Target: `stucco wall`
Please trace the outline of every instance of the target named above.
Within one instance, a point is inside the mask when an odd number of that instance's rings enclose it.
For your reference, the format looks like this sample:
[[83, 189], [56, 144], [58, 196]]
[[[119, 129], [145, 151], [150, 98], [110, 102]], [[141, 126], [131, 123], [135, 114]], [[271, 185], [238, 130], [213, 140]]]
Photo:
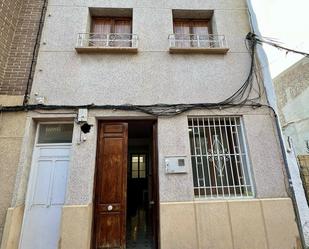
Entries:
[[309, 155], [309, 107], [308, 103], [309, 97], [309, 77], [308, 79], [308, 87], [294, 99], [290, 99], [285, 105], [282, 109], [283, 114], [285, 118], [286, 122], [283, 126], [283, 132], [286, 137], [290, 137], [293, 139], [293, 143], [295, 147], [296, 155]]
[[11, 206], [12, 198], [14, 189], [15, 179], [17, 173], [17, 169], [21, 147], [24, 130], [25, 120], [25, 113], [0, 113], [0, 191], [0, 242], [1, 240], [2, 234], [4, 227], [7, 209]]
[[289, 121], [289, 118], [285, 116], [283, 108], [291, 101], [295, 99], [306, 90], [309, 86], [309, 58], [304, 58], [290, 67], [277, 76], [274, 80], [274, 85], [277, 97], [277, 103], [280, 114], [280, 118], [283, 125]]
[[[167, 1], [77, 1], [60, 1], [55, 0], [49, 1], [48, 12], [45, 21], [38, 61], [32, 92], [46, 97], [46, 104], [126, 104], [176, 103], [215, 102], [225, 99], [237, 90], [247, 77], [250, 65], [250, 58], [245, 43], [245, 38], [250, 29], [245, 1], [190, 1], [181, 0]], [[88, 23], [88, 7], [98, 7], [133, 8], [133, 32], [139, 35], [139, 52], [135, 54], [76, 54], [75, 49], [78, 32], [86, 32]], [[213, 55], [197, 54], [193, 55], [169, 54], [168, 34], [173, 34], [172, 9], [198, 9], [213, 10], [218, 34], [224, 34], [228, 40], [230, 51], [225, 55]]]
[[[50, 0], [47, 12], [31, 96], [37, 93], [46, 98], [46, 104], [136, 104], [214, 102], [220, 101], [229, 96], [238, 89], [247, 77], [250, 65], [250, 58], [244, 42], [245, 36], [250, 31], [245, 1], [223, 0], [202, 1], [170, 0], [149, 1], [143, 0], [119, 0], [115, 1], [101, 0]], [[181, 204], [194, 202], [193, 188], [187, 119], [188, 115], [240, 115], [243, 119], [255, 194], [256, 198], [270, 198], [287, 197], [285, 181], [285, 173], [271, 111], [263, 107], [256, 109], [242, 107], [224, 110], [206, 110], [192, 111], [170, 118], [158, 117], [158, 146], [159, 192], [161, 207], [161, 229], [172, 233], [174, 229], [169, 229], [169, 213], [174, 213], [182, 238], [197, 244], [187, 248], [197, 248], [204, 243], [201, 237], [195, 237], [194, 230], [203, 228], [194, 228], [187, 236], [181, 227], [183, 220], [190, 223], [189, 227], [204, 226], [191, 216], [180, 216], [182, 211], [191, 213], [192, 209], [187, 209]], [[74, 125], [72, 148], [72, 159], [70, 163], [65, 205], [63, 214], [61, 245], [65, 248], [70, 248], [70, 241], [76, 236], [82, 240], [83, 247], [88, 248], [88, 232], [79, 237], [81, 231], [78, 224], [86, 224], [89, 229], [91, 218], [90, 212], [93, 199], [93, 190], [98, 121], [102, 119], [136, 119], [155, 118], [138, 112], [91, 110], [88, 117], [89, 124], [93, 125], [90, 133], [85, 135], [86, 141], [80, 142], [80, 130], [77, 124]], [[139, 35], [140, 46], [138, 54], [76, 54], [75, 47], [77, 33], [87, 31], [88, 7], [108, 7], [133, 8], [133, 32]], [[213, 9], [217, 33], [226, 35], [231, 50], [225, 55], [171, 55], [168, 51], [168, 34], [173, 33], [172, 16], [172, 9]], [[59, 110], [53, 111], [28, 112], [13, 200], [14, 207], [23, 204], [25, 200], [35, 134], [36, 122], [43, 121], [73, 120], [76, 116], [76, 111]], [[187, 156], [187, 174], [165, 175], [164, 156]], [[259, 201], [249, 200], [238, 206], [242, 215], [261, 210]], [[207, 210], [211, 210], [211, 203], [206, 201], [198, 207], [201, 217], [206, 220]], [[168, 233], [162, 237], [163, 248], [174, 248], [168, 246]], [[259, 216], [260, 234], [265, 230], [265, 220]], [[231, 219], [235, 219], [235, 223], [246, 222], [246, 216], [239, 220], [232, 214]], [[171, 201], [178, 208], [179, 213], [169, 209]], [[231, 235], [231, 240], [239, 238], [243, 230]], [[294, 215], [289, 207], [286, 211], [289, 219]], [[247, 240], [242, 243], [236, 241], [235, 245], [247, 245]], [[259, 234], [263, 241], [267, 240], [266, 235]], [[275, 226], [280, 230], [280, 221]], [[224, 211], [225, 206], [217, 206]], [[76, 217], [75, 222], [71, 222], [72, 217]], [[295, 229], [290, 235], [295, 235]]]
[[[251, 170], [256, 197], [261, 198], [266, 198], [287, 197], [285, 186], [285, 173], [278, 142], [276, 138], [275, 128], [273, 126], [273, 118], [267, 108], [263, 108], [254, 110], [250, 108], [243, 108], [242, 110], [236, 109], [232, 109], [223, 111], [192, 111], [170, 118], [158, 118], [158, 153], [159, 171], [160, 201], [164, 202], [177, 201], [191, 201], [194, 199], [193, 192], [193, 185], [189, 145], [189, 139], [187, 117], [194, 115], [241, 115], [243, 118]], [[85, 135], [86, 141], [79, 143], [80, 133], [79, 126], [75, 124], [72, 147], [72, 159], [70, 165], [69, 177], [66, 198], [66, 205], [87, 205], [92, 203], [97, 137], [97, 121], [103, 119], [117, 119], [154, 118], [147, 115], [136, 112], [94, 110], [89, 112], [88, 122], [93, 125], [91, 132]], [[24, 203], [32, 153], [31, 143], [33, 146], [36, 122], [33, 120], [61, 120], [65, 118], [73, 120], [74, 114], [69, 115], [65, 114], [47, 114], [42, 115], [34, 112], [30, 112], [27, 121], [23, 148], [20, 161], [18, 175], [15, 188], [14, 203], [17, 205]], [[165, 156], [176, 156], [187, 156], [188, 173], [184, 174], [166, 174], [164, 160]]]
[[277, 96], [277, 103], [284, 135], [293, 139], [296, 154], [299, 155], [309, 154], [309, 149], [306, 144], [309, 139], [309, 107], [308, 103], [309, 95], [309, 58], [304, 58], [283, 72], [274, 79], [274, 84]]
[[[272, 198], [275, 202], [278, 197], [287, 198], [285, 186], [283, 165], [274, 127], [272, 122], [273, 118], [267, 108], [256, 109], [242, 108], [217, 111], [191, 111], [172, 118], [158, 118], [159, 193], [162, 212], [160, 228], [164, 231], [169, 229], [170, 211], [176, 215], [175, 219], [181, 226], [182, 222], [191, 222], [193, 227], [200, 226], [204, 227], [203, 222], [196, 223], [195, 219], [190, 220], [191, 215], [183, 220], [182, 211], [192, 212], [182, 204], [195, 202], [193, 192], [193, 185], [190, 156], [187, 117], [199, 115], [240, 115], [243, 119], [252, 175], [254, 180], [255, 198]], [[109, 119], [145, 119], [154, 117], [137, 112], [91, 110], [89, 113], [88, 122], [93, 125], [91, 132], [85, 135], [86, 141], [80, 143], [80, 131], [76, 123], [74, 128], [72, 148], [72, 158], [70, 166], [66, 197], [66, 205], [64, 209], [62, 224], [62, 237], [60, 243], [66, 248], [70, 248], [70, 242], [75, 235], [81, 233], [79, 224], [87, 225], [88, 232], [78, 239], [85, 249], [89, 247], [89, 233], [91, 229], [91, 207], [93, 199], [93, 190], [96, 148], [97, 142], [97, 124], [99, 120]], [[45, 111], [44, 114], [30, 111], [27, 118], [25, 134], [21, 154], [14, 195], [13, 204], [17, 206], [24, 203], [31, 162], [32, 151], [35, 134], [36, 122], [45, 121], [73, 120], [74, 110], [70, 115], [66, 112], [57, 114]], [[165, 174], [164, 156], [187, 156], [188, 170], [187, 174]], [[201, 220], [206, 215], [204, 211], [213, 208], [210, 201], [202, 201], [200, 212]], [[275, 243], [281, 243], [280, 231], [281, 227], [280, 220], [276, 218], [273, 226], [277, 229], [268, 231], [278, 233], [279, 239], [274, 239]], [[241, 207], [240, 213], [251, 213], [246, 203], [257, 199], [243, 201], [237, 207]], [[286, 239], [290, 245], [296, 241], [294, 228], [286, 231], [291, 236]], [[164, 234], [162, 244], [167, 248], [172, 248], [163, 243], [171, 243]], [[294, 217], [292, 209], [288, 208], [285, 213], [289, 217]], [[201, 242], [202, 238], [194, 238], [193, 243], [209, 243], [207, 241]], [[263, 220], [259, 220], [261, 226], [259, 232], [264, 233], [264, 225]], [[179, 212], [174, 209], [168, 211], [169, 203], [173, 204]], [[231, 217], [236, 219], [236, 223], [242, 220], [238, 221], [237, 210]], [[242, 232], [237, 230], [239, 234], [231, 235], [233, 239], [238, 238]], [[240, 239], [238, 244], [244, 246], [247, 242]], [[189, 242], [195, 234], [187, 234]], [[230, 243], [227, 237], [222, 243]], [[217, 209], [224, 209], [221, 203]], [[266, 239], [262, 233], [259, 238]], [[73, 224], [72, 217], [77, 217]], [[263, 246], [255, 248], [268, 248]], [[255, 227], [249, 226], [250, 230]], [[182, 240], [187, 237], [181, 236]], [[274, 221], [269, 218], [269, 222]], [[213, 243], [218, 240], [213, 239]], [[278, 201], [279, 208], [281, 204]]]

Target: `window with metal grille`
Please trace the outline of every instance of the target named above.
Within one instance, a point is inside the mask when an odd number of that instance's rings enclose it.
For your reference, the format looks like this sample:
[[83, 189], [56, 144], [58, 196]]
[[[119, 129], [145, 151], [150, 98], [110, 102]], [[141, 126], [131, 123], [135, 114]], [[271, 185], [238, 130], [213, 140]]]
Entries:
[[252, 182], [249, 170], [249, 165], [242, 123], [240, 117], [190, 117], [188, 121], [190, 141], [192, 166], [193, 171], [194, 193], [197, 198], [238, 197], [253, 197], [253, 191]]

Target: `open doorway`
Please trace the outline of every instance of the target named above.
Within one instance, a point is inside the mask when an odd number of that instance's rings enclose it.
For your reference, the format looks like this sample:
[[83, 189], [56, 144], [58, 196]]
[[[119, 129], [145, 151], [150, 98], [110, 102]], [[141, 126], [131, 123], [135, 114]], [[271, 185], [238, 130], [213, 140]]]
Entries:
[[126, 243], [127, 249], [140, 248], [146, 249], [147, 248], [155, 248], [155, 241], [153, 225], [153, 221], [154, 217], [153, 212], [154, 207], [153, 192], [153, 160], [151, 160], [153, 156], [153, 123], [151, 122], [132, 121], [128, 123], [128, 163], [127, 186], [127, 222]]
[[95, 195], [92, 249], [107, 248], [129, 249], [136, 248], [150, 249], [158, 247], [158, 190], [157, 155], [157, 132], [155, 120], [132, 120], [120, 121], [103, 121], [99, 123], [96, 173], [95, 188]]

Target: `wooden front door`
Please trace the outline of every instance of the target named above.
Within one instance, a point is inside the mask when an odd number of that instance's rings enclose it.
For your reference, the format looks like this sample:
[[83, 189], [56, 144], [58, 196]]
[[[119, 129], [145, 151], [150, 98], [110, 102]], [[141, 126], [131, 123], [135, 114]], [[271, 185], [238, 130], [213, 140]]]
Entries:
[[95, 198], [94, 217], [94, 223], [93, 246], [94, 249], [112, 248], [125, 248], [126, 242], [126, 212], [127, 166], [128, 131], [128, 123], [116, 122], [114, 123], [100, 123], [99, 129], [98, 148], [96, 172]]

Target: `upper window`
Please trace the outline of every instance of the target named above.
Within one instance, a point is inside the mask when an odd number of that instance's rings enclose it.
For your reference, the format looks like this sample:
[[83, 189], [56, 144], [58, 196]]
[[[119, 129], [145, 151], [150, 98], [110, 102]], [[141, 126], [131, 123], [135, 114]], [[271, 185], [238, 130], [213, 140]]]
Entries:
[[193, 20], [179, 19], [175, 19], [174, 22], [174, 31], [175, 37], [176, 47], [205, 47], [210, 45], [205, 43], [208, 42], [209, 44], [209, 33], [211, 33], [211, 29], [209, 20]]
[[108, 47], [132, 47], [132, 38], [131, 40], [132, 32], [132, 22], [131, 18], [112, 18], [96, 17], [92, 17], [91, 34], [91, 39], [89, 39], [89, 46]]
[[226, 42], [224, 35], [219, 35], [215, 34], [216, 29], [214, 23], [213, 11], [209, 10], [173, 10], [173, 34], [170, 34], [169, 38], [170, 46], [170, 52], [174, 53], [185, 52], [222, 53], [226, 53], [228, 50]]
[[249, 165], [242, 125], [240, 117], [193, 117], [188, 120], [191, 151], [191, 156], [194, 185], [194, 193], [197, 198], [208, 197], [208, 198], [225, 197], [253, 197], [253, 191], [252, 182], [249, 170]]

